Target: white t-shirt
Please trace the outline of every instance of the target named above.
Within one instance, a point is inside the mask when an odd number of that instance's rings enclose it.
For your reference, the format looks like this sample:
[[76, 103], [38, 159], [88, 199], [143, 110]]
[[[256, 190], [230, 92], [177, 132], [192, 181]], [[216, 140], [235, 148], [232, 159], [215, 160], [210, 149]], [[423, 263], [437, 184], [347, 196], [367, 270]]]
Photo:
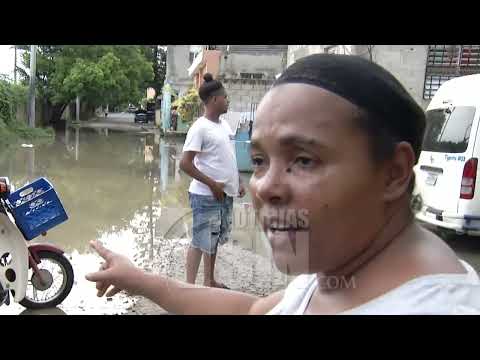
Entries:
[[[467, 271], [467, 274], [437, 274], [422, 276], [411, 280], [392, 290], [357, 307], [339, 313], [339, 315], [443, 315], [480, 314], [480, 280], [475, 270], [465, 261], [461, 261]], [[316, 274], [309, 274], [296, 277], [285, 290], [284, 297], [268, 314], [273, 315], [303, 315], [306, 308], [317, 286]]]
[[[204, 117], [201, 117], [196, 120], [188, 131], [183, 149], [183, 151], [192, 151], [199, 152], [194, 159], [194, 164], [200, 172], [218, 182], [225, 183], [224, 192], [230, 196], [238, 196], [239, 188], [239, 176], [235, 152], [235, 148], [230, 139], [230, 135], [234, 135], [228, 124], [223, 119], [216, 123]], [[193, 179], [189, 188], [190, 193], [201, 195], [214, 195], [209, 187], [201, 182]]]

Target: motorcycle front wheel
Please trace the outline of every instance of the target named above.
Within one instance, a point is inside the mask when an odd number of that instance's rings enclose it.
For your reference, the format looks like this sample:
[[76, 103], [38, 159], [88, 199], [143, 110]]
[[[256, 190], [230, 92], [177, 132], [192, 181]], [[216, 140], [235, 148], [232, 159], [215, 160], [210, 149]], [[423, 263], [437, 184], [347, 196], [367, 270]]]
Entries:
[[61, 303], [69, 294], [72, 288], [74, 280], [74, 273], [70, 262], [64, 255], [48, 251], [39, 251], [38, 255], [41, 261], [37, 266], [41, 274], [41, 280], [38, 274], [34, 273], [33, 269], [29, 269], [28, 281], [25, 298], [19, 302], [21, 305], [29, 309], [41, 309], [54, 307]]

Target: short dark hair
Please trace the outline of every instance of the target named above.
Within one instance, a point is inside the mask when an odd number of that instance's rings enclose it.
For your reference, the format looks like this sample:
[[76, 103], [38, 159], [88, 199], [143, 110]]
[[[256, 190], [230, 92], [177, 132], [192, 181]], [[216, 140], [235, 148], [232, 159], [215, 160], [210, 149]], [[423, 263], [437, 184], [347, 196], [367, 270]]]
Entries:
[[220, 81], [214, 80], [212, 75], [209, 72], [203, 75], [204, 83], [200, 86], [199, 91], [199, 96], [201, 100], [205, 103], [207, 102], [209, 98], [213, 96], [217, 96], [225, 93], [224, 87]]
[[[359, 108], [358, 114], [354, 119], [356, 125], [367, 134], [368, 138], [369, 138], [370, 154], [374, 162], [378, 163], [382, 163], [392, 157], [394, 153], [396, 144], [401, 141], [404, 141], [410, 143], [414, 151], [417, 160], [417, 162], [421, 151], [421, 144], [423, 137], [424, 130], [423, 128], [417, 133], [412, 133], [410, 138], [401, 136], [390, 127], [388, 126], [389, 122], [380, 119], [375, 115], [370, 113], [364, 109]], [[408, 189], [409, 193], [412, 194], [415, 186], [415, 175], [414, 173]]]

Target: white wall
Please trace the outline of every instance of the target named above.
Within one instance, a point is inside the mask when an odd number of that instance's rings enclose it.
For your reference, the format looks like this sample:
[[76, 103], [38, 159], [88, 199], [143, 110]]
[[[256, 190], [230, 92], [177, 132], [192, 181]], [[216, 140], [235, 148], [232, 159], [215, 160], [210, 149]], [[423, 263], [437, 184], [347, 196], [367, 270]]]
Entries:
[[351, 55], [353, 52], [354, 45], [288, 45], [287, 62], [287, 66], [289, 66], [299, 59], [306, 56], [317, 53], [325, 53], [327, 49], [331, 47], [329, 51], [330, 53]]
[[189, 57], [190, 51], [190, 45], [167, 45], [167, 63], [166, 80], [170, 82], [172, 86], [175, 90], [179, 91], [180, 95], [193, 85], [193, 80], [188, 74], [188, 68], [190, 65]]

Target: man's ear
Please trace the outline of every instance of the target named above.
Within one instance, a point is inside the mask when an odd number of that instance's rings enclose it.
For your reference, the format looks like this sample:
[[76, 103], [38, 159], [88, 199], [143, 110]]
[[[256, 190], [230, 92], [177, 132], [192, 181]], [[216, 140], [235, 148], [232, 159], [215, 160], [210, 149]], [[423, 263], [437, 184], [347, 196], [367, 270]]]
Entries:
[[410, 182], [413, 176], [413, 167], [415, 164], [415, 154], [410, 143], [403, 141], [398, 143], [395, 147], [394, 153], [391, 159], [387, 160], [385, 166], [385, 176], [384, 199], [386, 201], [393, 201], [398, 199], [405, 194], [408, 190]]

